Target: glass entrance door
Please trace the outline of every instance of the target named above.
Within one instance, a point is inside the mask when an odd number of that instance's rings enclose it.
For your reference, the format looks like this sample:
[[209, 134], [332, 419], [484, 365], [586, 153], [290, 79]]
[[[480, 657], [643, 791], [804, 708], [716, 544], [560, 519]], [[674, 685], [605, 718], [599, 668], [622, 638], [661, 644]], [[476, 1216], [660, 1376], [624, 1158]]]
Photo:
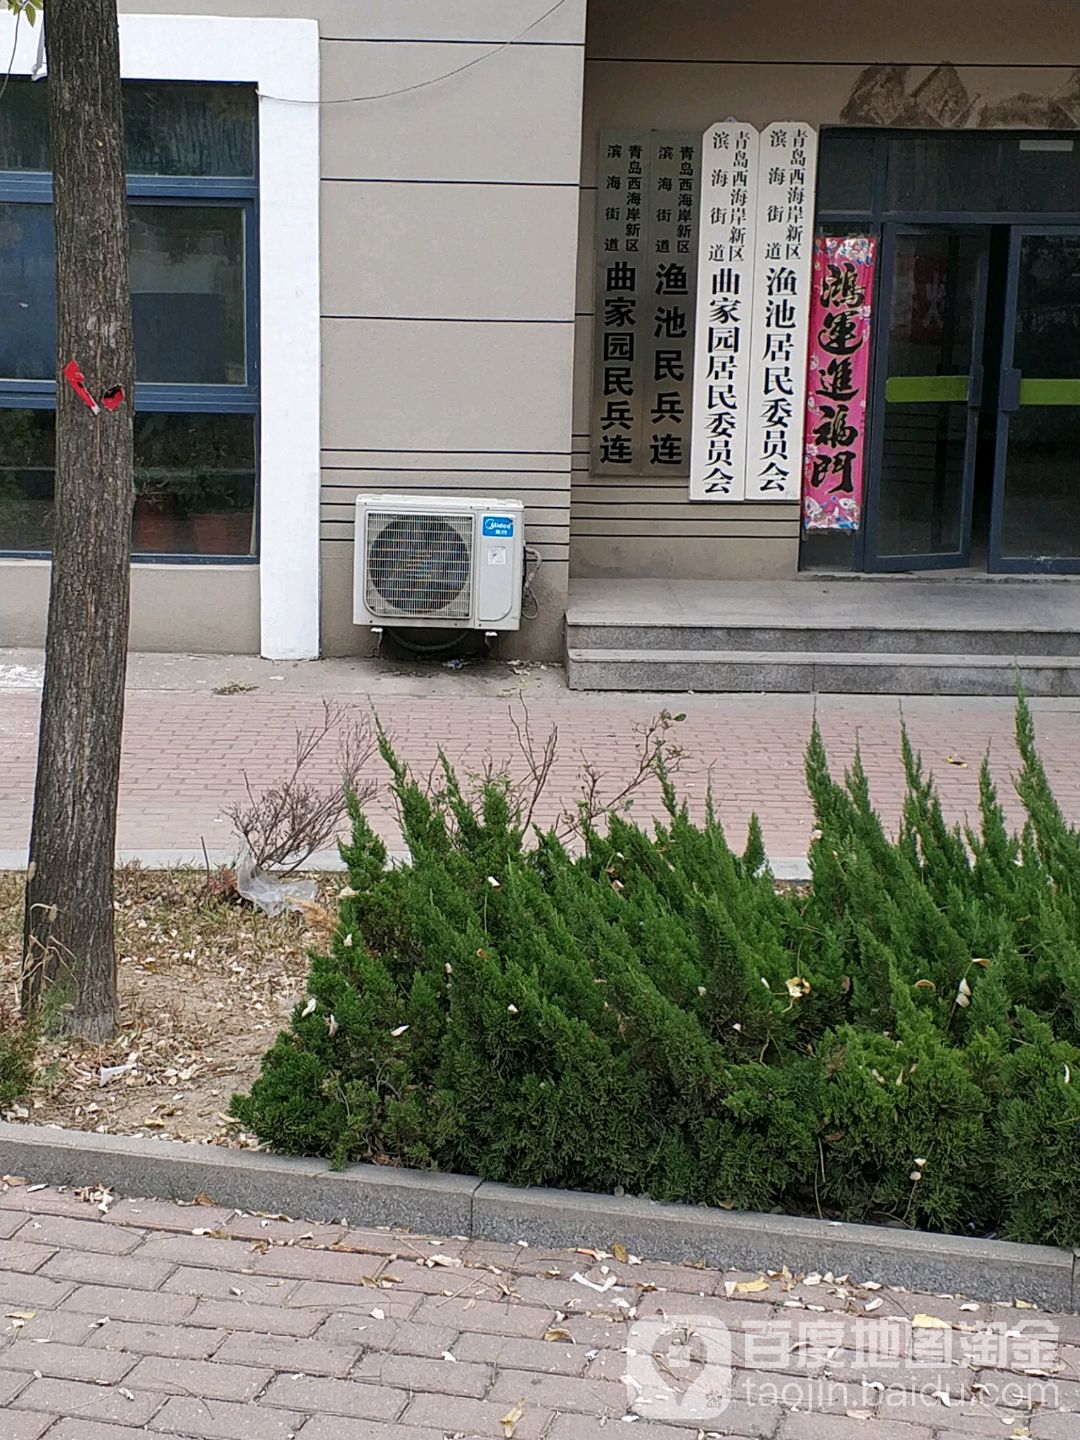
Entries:
[[1011, 232], [1002, 367], [996, 402], [998, 409], [993, 502], [990, 535], [990, 569], [997, 571], [1080, 571], [1080, 227], [1016, 227]]
[[865, 568], [886, 571], [963, 567], [969, 563], [974, 475], [983, 382], [982, 352], [990, 233], [988, 227], [886, 225], [884, 229], [879, 310], [888, 331], [879, 334], [876, 385], [877, 400], [868, 492]]

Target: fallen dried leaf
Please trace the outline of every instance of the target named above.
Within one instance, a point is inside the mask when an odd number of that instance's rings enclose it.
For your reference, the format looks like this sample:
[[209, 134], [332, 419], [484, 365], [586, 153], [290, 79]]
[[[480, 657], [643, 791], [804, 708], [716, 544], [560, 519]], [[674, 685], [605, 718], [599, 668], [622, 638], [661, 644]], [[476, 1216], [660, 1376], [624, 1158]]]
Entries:
[[544, 1333], [543, 1338], [546, 1341], [560, 1343], [575, 1343], [573, 1337], [569, 1331], [559, 1327], [551, 1327]]
[[624, 1264], [629, 1262], [629, 1255], [625, 1246], [620, 1242], [613, 1242], [612, 1255], [618, 1262]]
[[949, 1323], [941, 1318], [930, 1314], [918, 1313], [913, 1316], [911, 1324], [913, 1329], [950, 1329]]
[[515, 1432], [517, 1425], [525, 1413], [525, 1405], [524, 1400], [520, 1400], [498, 1421], [503, 1430], [504, 1440], [511, 1440]]

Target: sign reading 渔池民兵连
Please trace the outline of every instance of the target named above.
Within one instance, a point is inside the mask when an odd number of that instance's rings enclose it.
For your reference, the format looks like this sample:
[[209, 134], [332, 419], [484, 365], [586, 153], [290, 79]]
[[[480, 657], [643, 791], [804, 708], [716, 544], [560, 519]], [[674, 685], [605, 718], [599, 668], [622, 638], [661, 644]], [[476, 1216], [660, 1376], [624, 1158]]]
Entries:
[[811, 282], [813, 218], [817, 136], [810, 124], [792, 121], [772, 123], [760, 134], [758, 208], [754, 247], [753, 316], [744, 499], [797, 501], [800, 492]]
[[865, 440], [866, 394], [868, 385], [876, 240], [873, 236], [819, 236], [814, 248], [813, 276], [802, 489], [802, 519], [805, 530], [858, 530], [861, 518]]
[[645, 275], [648, 299], [643, 316], [643, 440], [641, 473], [686, 476], [689, 472], [698, 181], [700, 142], [699, 136], [653, 131], [650, 138], [647, 256]]
[[693, 500], [742, 500], [747, 440], [749, 370], [759, 138], [754, 126], [734, 120], [709, 126], [702, 139], [697, 288], [695, 318], [693, 406], [689, 496]]

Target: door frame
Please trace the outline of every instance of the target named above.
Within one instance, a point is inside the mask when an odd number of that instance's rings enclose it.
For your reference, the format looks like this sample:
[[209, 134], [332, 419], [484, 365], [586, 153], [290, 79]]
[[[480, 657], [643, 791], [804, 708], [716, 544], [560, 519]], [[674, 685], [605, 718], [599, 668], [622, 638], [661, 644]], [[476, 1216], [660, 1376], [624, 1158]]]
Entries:
[[988, 573], [1011, 574], [1080, 574], [1080, 555], [1063, 557], [1003, 556], [1001, 551], [1010, 423], [1012, 415], [1019, 411], [1022, 376], [1013, 366], [1019, 301], [1020, 263], [1023, 238], [1033, 235], [1080, 235], [1080, 221], [1069, 223], [1035, 223], [1030, 221], [1010, 225], [1001, 362], [997, 391], [994, 400], [996, 407], [993, 482], [987, 566]]
[[[984, 380], [982, 360], [985, 340], [990, 240], [990, 226], [968, 217], [935, 216], [916, 220], [887, 220], [882, 223], [877, 294], [875, 298], [873, 377], [869, 412], [871, 419], [864, 488], [864, 514], [856, 562], [865, 573], [896, 573], [967, 568], [970, 564], [975, 467]], [[960, 522], [960, 549], [942, 554], [881, 555], [878, 550], [881, 491], [881, 468], [883, 460], [891, 312], [895, 285], [895, 263], [899, 237], [941, 232], [985, 237], [977, 267], [974, 322], [968, 390]]]

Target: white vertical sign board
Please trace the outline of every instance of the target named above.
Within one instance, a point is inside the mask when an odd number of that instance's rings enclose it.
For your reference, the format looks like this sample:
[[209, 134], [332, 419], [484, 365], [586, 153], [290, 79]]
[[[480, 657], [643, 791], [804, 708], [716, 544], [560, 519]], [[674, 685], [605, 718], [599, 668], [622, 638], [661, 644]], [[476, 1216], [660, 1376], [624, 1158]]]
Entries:
[[748, 406], [756, 202], [759, 167], [759, 136], [753, 125], [733, 120], [710, 126], [703, 136], [701, 158], [701, 194], [699, 216], [699, 250], [695, 316], [694, 378], [689, 499], [704, 501], [743, 500], [749, 417]]
[[753, 295], [753, 322], [745, 499], [759, 501], [773, 500], [796, 501], [800, 498], [809, 321], [812, 281], [813, 220], [817, 145], [817, 133], [805, 122], [777, 122], [764, 129], [760, 139]]

